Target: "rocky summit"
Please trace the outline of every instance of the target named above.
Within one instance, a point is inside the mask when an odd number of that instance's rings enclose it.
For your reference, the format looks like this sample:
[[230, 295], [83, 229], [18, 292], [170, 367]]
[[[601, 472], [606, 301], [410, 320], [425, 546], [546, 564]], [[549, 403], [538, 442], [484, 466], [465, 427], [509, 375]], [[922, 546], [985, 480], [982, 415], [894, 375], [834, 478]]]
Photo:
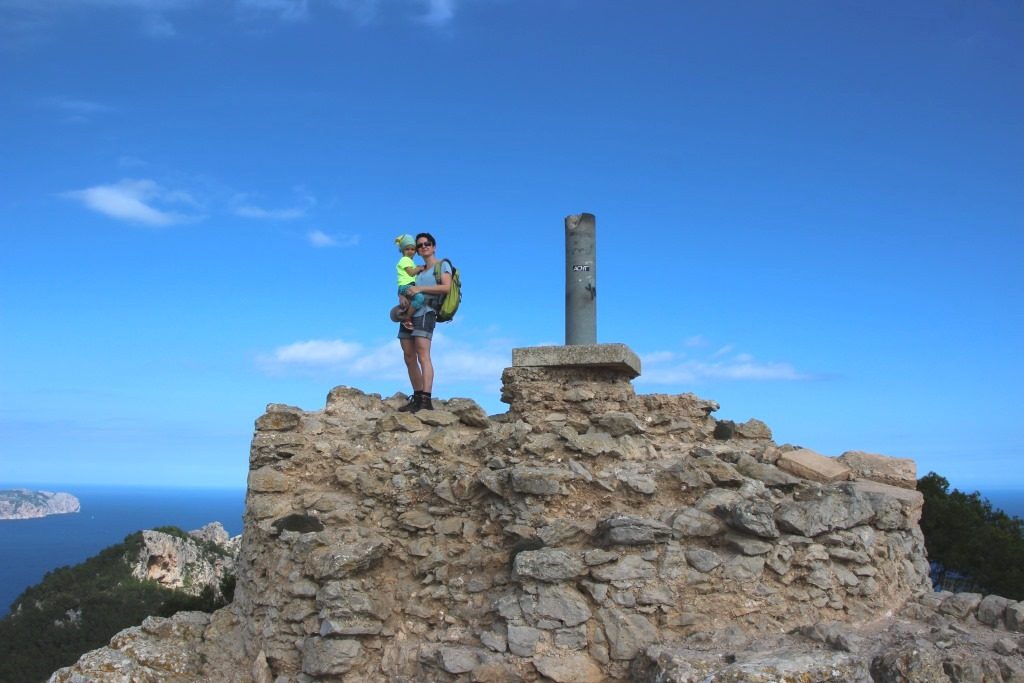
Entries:
[[216, 681], [302, 683], [314, 681], [631, 682], [654, 683], [821, 681], [1024, 682], [1024, 604], [996, 596], [932, 593], [919, 519], [922, 503], [913, 462], [853, 451], [836, 458], [773, 442], [769, 428], [758, 420], [736, 423], [714, 419], [717, 403], [690, 395], [636, 395], [628, 375], [613, 368], [512, 367], [502, 374], [506, 414], [489, 417], [470, 399], [435, 401], [436, 410], [401, 414], [402, 394], [386, 399], [343, 386], [332, 390], [322, 411], [272, 404], [256, 422], [234, 603], [211, 615], [191, 612], [144, 622], [50, 677], [53, 682], [116, 681]]

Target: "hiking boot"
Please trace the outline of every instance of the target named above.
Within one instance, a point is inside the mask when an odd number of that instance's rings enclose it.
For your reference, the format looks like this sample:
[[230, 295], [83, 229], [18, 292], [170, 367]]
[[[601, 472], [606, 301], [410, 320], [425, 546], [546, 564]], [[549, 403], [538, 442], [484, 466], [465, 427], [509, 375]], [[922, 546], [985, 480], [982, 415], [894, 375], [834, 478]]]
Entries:
[[413, 413], [419, 410], [433, 410], [432, 399], [428, 396], [420, 396], [420, 400], [419, 404], [417, 408], [413, 409]]
[[407, 403], [397, 409], [400, 412], [415, 412], [420, 409], [420, 396], [418, 393], [414, 393], [409, 399]]

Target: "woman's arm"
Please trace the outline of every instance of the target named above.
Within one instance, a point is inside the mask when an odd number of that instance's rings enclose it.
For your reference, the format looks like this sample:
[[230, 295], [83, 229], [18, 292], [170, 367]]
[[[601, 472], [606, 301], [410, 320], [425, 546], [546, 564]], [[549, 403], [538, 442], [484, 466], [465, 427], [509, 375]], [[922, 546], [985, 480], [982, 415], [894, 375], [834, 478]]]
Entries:
[[451, 274], [448, 272], [442, 272], [441, 277], [441, 284], [422, 286], [413, 285], [406, 290], [406, 294], [410, 296], [417, 293], [421, 293], [430, 295], [447, 294], [451, 286]]

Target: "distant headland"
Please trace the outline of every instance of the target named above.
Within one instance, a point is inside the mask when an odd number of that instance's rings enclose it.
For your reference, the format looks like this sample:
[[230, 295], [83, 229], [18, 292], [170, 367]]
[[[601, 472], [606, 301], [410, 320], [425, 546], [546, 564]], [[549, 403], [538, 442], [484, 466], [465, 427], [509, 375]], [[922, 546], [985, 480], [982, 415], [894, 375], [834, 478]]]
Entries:
[[75, 496], [68, 493], [56, 493], [44, 491], [34, 491], [26, 489], [14, 489], [12, 490], [0, 490], [0, 520], [10, 520], [38, 518], [57, 514], [76, 513], [80, 511], [80, 502]]

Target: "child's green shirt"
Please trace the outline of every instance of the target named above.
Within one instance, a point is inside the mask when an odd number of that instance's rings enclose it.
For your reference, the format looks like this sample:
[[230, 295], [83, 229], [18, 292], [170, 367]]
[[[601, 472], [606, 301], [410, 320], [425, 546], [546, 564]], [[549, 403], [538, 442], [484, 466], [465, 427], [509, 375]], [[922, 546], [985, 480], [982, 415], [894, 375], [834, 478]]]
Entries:
[[396, 266], [397, 274], [397, 282], [398, 286], [402, 286], [414, 283], [415, 281], [415, 276], [409, 275], [405, 268], [416, 268], [414, 261], [409, 257], [403, 256], [398, 262]]

